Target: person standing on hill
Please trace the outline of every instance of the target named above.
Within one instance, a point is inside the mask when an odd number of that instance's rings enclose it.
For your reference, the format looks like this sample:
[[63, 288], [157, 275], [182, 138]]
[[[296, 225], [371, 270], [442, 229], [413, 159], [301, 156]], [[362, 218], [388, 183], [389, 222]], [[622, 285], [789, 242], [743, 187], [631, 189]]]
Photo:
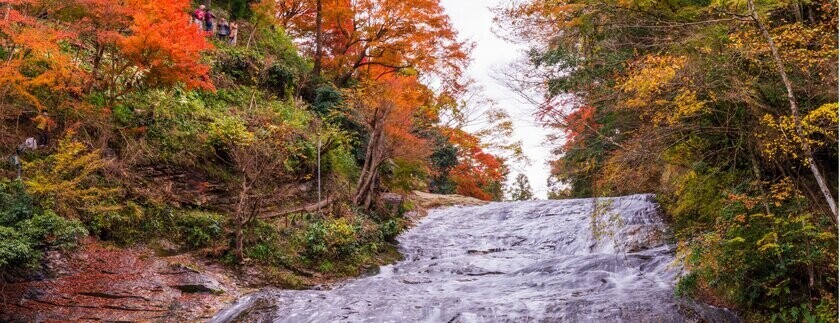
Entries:
[[231, 40], [229, 39], [231, 32], [231, 27], [228, 23], [225, 18], [221, 18], [220, 22], [217, 25], [217, 35], [218, 39], [222, 41], [228, 42]]
[[192, 22], [199, 26], [200, 29], [205, 27], [204, 26], [204, 16], [205, 8], [207, 8], [203, 5], [200, 5], [192, 14]]
[[216, 18], [214, 14], [212, 14], [209, 8], [205, 8], [203, 17], [204, 19], [204, 30], [207, 32], [212, 32], [213, 30], [214, 22], [215, 18]]
[[234, 21], [230, 23], [230, 30], [229, 43], [234, 46], [236, 45], [238, 36], [238, 23]]

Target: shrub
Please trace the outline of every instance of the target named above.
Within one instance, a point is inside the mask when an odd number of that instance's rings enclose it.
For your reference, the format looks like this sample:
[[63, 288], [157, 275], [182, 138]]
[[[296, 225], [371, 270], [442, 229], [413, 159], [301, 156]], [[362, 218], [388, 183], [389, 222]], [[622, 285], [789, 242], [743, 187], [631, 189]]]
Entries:
[[51, 248], [67, 249], [75, 246], [76, 242], [87, 233], [81, 222], [77, 220], [69, 220], [59, 216], [54, 211], [41, 209], [25, 191], [22, 184], [17, 182], [0, 182], [0, 269], [8, 269], [14, 267], [33, 267], [37, 265], [44, 250]]
[[352, 256], [357, 245], [357, 228], [345, 218], [335, 219], [317, 220], [309, 225], [305, 233], [306, 248], [304, 255], [311, 260], [332, 259], [337, 259]]
[[199, 248], [208, 246], [213, 242], [223, 237], [224, 232], [222, 228], [223, 217], [221, 215], [202, 211], [189, 211], [176, 215], [175, 222], [179, 236], [186, 246], [193, 248]]
[[237, 83], [243, 85], [253, 85], [255, 80], [253, 76], [258, 74], [258, 63], [264, 59], [254, 51], [249, 51], [242, 47], [226, 46], [221, 48], [217, 51], [216, 60], [214, 67], [218, 73], [228, 75]]
[[112, 210], [117, 207], [109, 201], [119, 190], [105, 186], [97, 180], [96, 172], [106, 164], [97, 150], [90, 151], [82, 143], [72, 140], [69, 136], [60, 142], [56, 151], [44, 158], [24, 163], [24, 181], [27, 192], [37, 198], [42, 206], [55, 210], [65, 217], [85, 217], [95, 213]]
[[315, 98], [312, 106], [314, 111], [323, 117], [329, 115], [335, 108], [343, 103], [343, 98], [341, 92], [336, 88], [330, 84], [319, 86], [315, 91]]
[[104, 240], [110, 240], [120, 244], [127, 245], [143, 239], [151, 232], [156, 232], [164, 226], [152, 218], [147, 216], [146, 210], [133, 202], [128, 201], [124, 204], [122, 208], [115, 210], [93, 214], [86, 222], [86, 223], [91, 232]]
[[274, 63], [267, 67], [265, 71], [262, 74], [260, 84], [263, 87], [279, 96], [284, 97], [286, 93], [295, 83], [295, 75], [293, 70], [282, 64], [278, 63]]
[[254, 134], [248, 131], [244, 121], [238, 117], [230, 116], [223, 116], [210, 123], [208, 130], [208, 144], [217, 149], [227, 147], [232, 147], [250, 144], [254, 139]]

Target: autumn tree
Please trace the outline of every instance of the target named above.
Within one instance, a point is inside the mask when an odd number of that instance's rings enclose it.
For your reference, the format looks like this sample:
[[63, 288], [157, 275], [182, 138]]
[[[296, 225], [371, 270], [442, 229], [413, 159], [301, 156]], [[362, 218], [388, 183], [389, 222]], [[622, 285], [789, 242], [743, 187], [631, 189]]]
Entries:
[[503, 183], [507, 175], [508, 170], [503, 159], [486, 151], [479, 138], [460, 129], [451, 129], [450, 140], [459, 150], [458, 163], [451, 172], [452, 179], [456, 184], [456, 192], [462, 195], [469, 196], [484, 200], [501, 200], [503, 196]]
[[[102, 14], [103, 18], [126, 13], [131, 19], [130, 23], [112, 30], [97, 28], [98, 32], [111, 35], [111, 39], [97, 35], [94, 42], [106, 41], [98, 46], [111, 47], [116, 51], [113, 55], [106, 56], [110, 61], [103, 63], [100, 56], [94, 56], [94, 66], [107, 66], [104, 74], [96, 85], [110, 98], [110, 102], [133, 90], [145, 87], [171, 86], [181, 82], [188, 88], [198, 88], [213, 89], [208, 77], [209, 67], [201, 63], [200, 56], [202, 52], [210, 48], [203, 34], [196, 27], [189, 24], [189, 17], [185, 13], [189, 7], [189, 2], [185, 0], [164, 2], [144, 0], [132, 0], [125, 3], [123, 9], [110, 3], [101, 5], [112, 8], [110, 12]], [[126, 28], [131, 31], [126, 34], [119, 33]]]
[[61, 47], [74, 37], [74, 33], [58, 26], [55, 22], [40, 18], [67, 7], [66, 5], [50, 6], [48, 1], [32, 0], [5, 1], [0, 18], [0, 103], [0, 116], [5, 120], [23, 117], [30, 118], [41, 130], [48, 130], [54, 127], [54, 122], [48, 113], [53, 109], [64, 106], [80, 93], [87, 75], [74, 60], [72, 54]]
[[[351, 77], [358, 76], [360, 69], [367, 66], [385, 67], [378, 72], [391, 73], [404, 69], [414, 69], [427, 73], [436, 74], [445, 79], [458, 79], [467, 60], [468, 45], [459, 40], [438, 0], [414, 0], [410, 1], [378, 0], [347, 1], [341, 0], [287, 0], [277, 2], [278, 16], [292, 33], [304, 37], [303, 47], [314, 55], [317, 62], [330, 72], [339, 86], [345, 86]], [[318, 25], [317, 12], [323, 22]], [[316, 9], [319, 4], [322, 10]], [[319, 25], [321, 32], [317, 32]]]
[[80, 96], [94, 93], [104, 98], [105, 109], [112, 107], [117, 100], [129, 92], [141, 89], [165, 87], [183, 84], [188, 88], [212, 88], [207, 75], [210, 68], [201, 62], [201, 53], [210, 47], [200, 31], [188, 24], [188, 17], [185, 12], [189, 4], [186, 0], [164, 2], [143, 0], [119, 2], [96, 0], [78, 0], [56, 3], [38, 0], [7, 1], [0, 25], [0, 44], [3, 48], [0, 83], [0, 99], [11, 108], [3, 109], [3, 118], [27, 116], [40, 128], [49, 133], [56, 125], [57, 120], [69, 123], [79, 120], [97, 120], [107, 112], [95, 104], [99, 100], [82, 100]]
[[[510, 40], [521, 40], [531, 47], [521, 65], [505, 74], [516, 91], [529, 97], [539, 108], [538, 118], [560, 131], [552, 175], [564, 182], [574, 197], [654, 192], [674, 222], [675, 233], [683, 246], [677, 251], [699, 261], [688, 264], [694, 274], [682, 281], [681, 289], [719, 296], [755, 313], [756, 317], [786, 316], [803, 311], [829, 313], [837, 307], [826, 299], [835, 297], [835, 284], [818, 278], [836, 275], [836, 266], [823, 260], [836, 258], [835, 208], [836, 172], [837, 156], [835, 132], [837, 109], [837, 10], [835, 2], [746, 2], [676, 3], [664, 1], [626, 1], [620, 2], [531, 0], [497, 8], [499, 26]], [[773, 265], [786, 258], [784, 269]], [[822, 294], [820, 300], [807, 295]]]
[[387, 160], [394, 158], [400, 158], [412, 160], [425, 160], [429, 153], [426, 140], [412, 132], [415, 113], [423, 103], [422, 99], [425, 92], [425, 87], [418, 83], [415, 76], [409, 76], [390, 74], [381, 74], [385, 76], [376, 80], [372, 80], [361, 86], [348, 92], [355, 109], [359, 114], [360, 122], [364, 124], [368, 131], [368, 139], [366, 147], [364, 160], [353, 200], [355, 204], [369, 209], [372, 205], [380, 178], [380, 167]]

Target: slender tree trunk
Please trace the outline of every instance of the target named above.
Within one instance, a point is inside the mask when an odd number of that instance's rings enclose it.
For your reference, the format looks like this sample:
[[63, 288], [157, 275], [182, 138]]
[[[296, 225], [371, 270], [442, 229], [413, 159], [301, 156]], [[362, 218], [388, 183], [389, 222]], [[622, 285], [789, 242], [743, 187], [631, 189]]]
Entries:
[[365, 162], [357, 186], [356, 193], [354, 199], [354, 204], [368, 208], [370, 195], [377, 177], [377, 171], [383, 159], [384, 152], [382, 150], [384, 125], [382, 124], [384, 116], [378, 118], [374, 122], [371, 139], [366, 150]]
[[246, 50], [250, 49], [251, 44], [255, 34], [256, 33], [259, 26], [259, 24], [257, 23], [253, 25], [247, 41], [246, 44]]
[[762, 198], [762, 203], [764, 207], [766, 214], [769, 215], [772, 213], [769, 207], [768, 197], [765, 190], [762, 182], [762, 178], [760, 169], [758, 165], [758, 161], [750, 150], [749, 154], [752, 166], [752, 170], [756, 179]]
[[805, 157], [805, 160], [814, 176], [834, 217], [838, 216], [836, 203], [833, 194], [830, 190], [824, 177], [814, 159], [812, 149], [805, 139], [804, 132], [801, 125], [798, 107], [791, 83], [786, 72], [777, 48], [769, 32], [760, 19], [756, 11], [754, 0], [748, 0], [748, 4], [750, 15], [761, 32], [771, 50], [773, 58], [779, 74], [787, 90], [787, 97], [789, 102], [796, 133], [801, 139], [801, 148]]
[[313, 73], [315, 75], [320, 76], [321, 74], [323, 38], [322, 25], [322, 0], [316, 0], [316, 41], [316, 48], [314, 64]]
[[357, 206], [364, 206], [366, 200], [369, 195], [376, 177], [378, 168], [381, 163], [381, 154], [379, 146], [379, 136], [377, 136], [376, 142], [370, 142], [370, 153], [367, 155], [365, 164], [369, 167], [363, 172], [356, 190], [356, 195], [354, 201]]
[[244, 259], [243, 254], [243, 230], [245, 219], [245, 206], [247, 198], [248, 190], [247, 179], [243, 178], [242, 185], [239, 196], [239, 199], [236, 211], [235, 242], [235, 253], [238, 261], [240, 262]]

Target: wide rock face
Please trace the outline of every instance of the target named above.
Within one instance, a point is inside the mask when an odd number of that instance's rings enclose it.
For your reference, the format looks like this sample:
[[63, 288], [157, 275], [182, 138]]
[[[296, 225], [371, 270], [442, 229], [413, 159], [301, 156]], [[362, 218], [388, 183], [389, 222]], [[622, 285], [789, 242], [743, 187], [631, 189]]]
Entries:
[[558, 322], [674, 322], [697, 321], [720, 322], [737, 321], [737, 317], [728, 311], [676, 298], [672, 289], [681, 270], [674, 260], [674, 247], [666, 243], [667, 232], [650, 194], [614, 198], [498, 203], [475, 207], [439, 209], [432, 212], [416, 226], [398, 238], [405, 260], [382, 268], [377, 275], [354, 280], [329, 290], [289, 291], [267, 290], [244, 297], [228, 309], [217, 314], [214, 321], [248, 320], [253, 321], [310, 322], [360, 321], [393, 322], [421, 321], [436, 322], [539, 321]]
[[[194, 321], [209, 319], [226, 302], [239, 295], [234, 282], [224, 274], [220, 268], [200, 265], [197, 260], [186, 254], [167, 257], [157, 257], [150, 249], [140, 247], [123, 249], [109, 246], [90, 238], [85, 240], [77, 251], [64, 255], [53, 252], [49, 253], [40, 275], [24, 280], [20, 279], [9, 281], [0, 286], [0, 321], [42, 322], [41, 321]], [[201, 266], [204, 271], [192, 269]]]

